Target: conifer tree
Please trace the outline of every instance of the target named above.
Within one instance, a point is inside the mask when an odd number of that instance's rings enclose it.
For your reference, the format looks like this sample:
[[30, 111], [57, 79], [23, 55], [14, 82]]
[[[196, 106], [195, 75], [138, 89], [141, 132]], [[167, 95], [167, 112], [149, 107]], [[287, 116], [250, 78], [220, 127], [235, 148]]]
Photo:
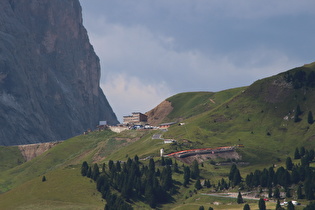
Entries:
[[116, 169], [118, 173], [119, 171], [120, 173], [121, 169], [120, 161], [116, 161]]
[[155, 173], [155, 163], [153, 159], [151, 158], [149, 162], [149, 172], [151, 173]]
[[281, 209], [280, 200], [278, 199], [277, 198], [276, 209], [277, 210]]
[[45, 182], [46, 181], [46, 177], [44, 175], [42, 178], [42, 182]]
[[245, 204], [243, 210], [250, 210], [250, 208], [249, 204]]
[[81, 169], [81, 174], [82, 176], [86, 176], [88, 172], [89, 167], [87, 162], [85, 160], [82, 164]]
[[274, 193], [273, 197], [279, 199], [280, 197], [280, 191], [278, 187], [276, 187], [274, 191]]
[[190, 168], [188, 166], [184, 166], [184, 180], [183, 184], [186, 188], [187, 184], [189, 184], [190, 178]]
[[139, 158], [136, 154], [134, 158], [134, 159], [137, 165], [138, 163], [139, 165]]
[[288, 170], [292, 170], [293, 166], [293, 165], [292, 161], [290, 157], [287, 157], [286, 160], [286, 169]]
[[237, 166], [233, 163], [230, 170], [229, 176], [229, 180], [232, 181], [234, 176], [235, 171], [237, 170]]
[[265, 200], [264, 202], [263, 198], [260, 198], [258, 205], [259, 209], [260, 210], [266, 210]]
[[302, 188], [301, 184], [300, 186], [299, 184], [297, 191], [297, 198], [299, 199], [303, 199]]
[[174, 167], [174, 171], [175, 173], [179, 173], [179, 170], [178, 165], [175, 159]]
[[199, 209], [200, 210], [204, 210], [204, 206], [200, 206]]
[[244, 203], [241, 193], [239, 191], [237, 198], [237, 203], [239, 204]]
[[302, 158], [305, 154], [305, 148], [302, 146], [300, 149], [300, 155]]
[[105, 163], [103, 163], [102, 166], [102, 173], [105, 173]]
[[96, 162], [93, 167], [92, 174], [91, 173], [91, 178], [95, 181], [96, 181], [100, 173], [99, 170], [98, 164]]
[[88, 171], [86, 176], [89, 178], [91, 178], [92, 172], [91, 166], [89, 166]]
[[200, 180], [201, 179], [197, 179], [196, 183], [195, 184], [195, 188], [198, 190], [200, 190], [202, 187]]
[[314, 122], [313, 116], [311, 111], [309, 111], [308, 116], [308, 122], [309, 124], [313, 124]]
[[161, 158], [161, 165], [164, 166], [165, 166], [165, 160], [163, 156]]
[[294, 159], [300, 159], [301, 158], [300, 153], [298, 148], [296, 148], [295, 151], [294, 155]]
[[295, 208], [292, 202], [293, 201], [289, 201], [287, 206], [287, 210], [295, 210]]
[[194, 160], [192, 164], [191, 174], [191, 178], [194, 179], [198, 179], [199, 177], [200, 172], [199, 167], [197, 160]]

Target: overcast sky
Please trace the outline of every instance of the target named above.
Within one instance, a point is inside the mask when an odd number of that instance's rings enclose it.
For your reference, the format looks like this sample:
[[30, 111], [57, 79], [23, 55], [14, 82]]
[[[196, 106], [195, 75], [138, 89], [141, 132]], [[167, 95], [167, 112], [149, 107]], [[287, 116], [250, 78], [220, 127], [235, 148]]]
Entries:
[[122, 116], [138, 111], [144, 113], [150, 110], [168, 97], [181, 92], [200, 91], [218, 91], [231, 88], [250, 85], [255, 81], [307, 63], [315, 61], [315, 0], [309, 0], [181, 0], [80, 0], [83, 12], [83, 21], [89, 35], [90, 41], [100, 59], [102, 71], [101, 86], [119, 120], [122, 121]]

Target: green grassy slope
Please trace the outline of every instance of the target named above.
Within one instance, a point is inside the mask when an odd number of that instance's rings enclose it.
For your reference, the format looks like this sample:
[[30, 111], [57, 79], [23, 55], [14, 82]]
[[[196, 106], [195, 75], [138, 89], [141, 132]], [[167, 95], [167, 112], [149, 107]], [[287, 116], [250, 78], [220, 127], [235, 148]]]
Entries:
[[4, 171], [12, 168], [23, 163], [24, 161], [24, 159], [20, 151], [17, 146], [9, 146], [11, 147], [0, 146], [0, 171], [2, 172]]
[[[179, 140], [188, 139], [194, 142], [199, 142], [202, 147], [211, 147], [244, 144], [245, 148], [242, 151], [243, 157], [248, 161], [255, 163], [275, 163], [289, 155], [292, 155], [295, 148], [302, 146], [314, 148], [315, 144], [313, 140], [315, 131], [315, 124], [308, 124], [307, 117], [309, 111], [315, 111], [315, 88], [305, 88], [295, 89], [285, 82], [283, 78], [284, 74], [280, 74], [272, 77], [257, 81], [237, 96], [214, 109], [203, 113], [186, 120], [186, 126], [173, 126], [165, 136]], [[293, 119], [295, 110], [298, 104], [301, 107], [302, 113], [300, 122], [295, 123]], [[309, 70], [315, 70], [314, 65], [308, 65]], [[288, 120], [284, 119], [288, 116]], [[292, 73], [297, 70], [294, 69]]]
[[44, 175], [48, 181], [42, 182], [42, 176], [37, 177], [28, 181], [4, 194], [0, 194], [0, 209], [24, 209], [35, 210], [46, 209], [50, 210], [57, 209], [99, 210], [104, 208], [105, 204], [100, 195], [95, 188], [95, 183], [86, 178], [81, 176], [79, 167], [66, 167], [68, 168], [54, 170]]
[[[17, 166], [5, 171], [0, 174], [0, 189], [2, 193], [10, 189], [34, 178], [42, 175], [50, 171], [70, 165], [74, 165], [81, 164], [85, 160], [91, 162], [96, 153], [104, 147], [110, 138], [114, 134], [108, 130], [103, 132], [94, 132], [88, 135], [84, 136], [79, 136], [72, 138], [57, 145], [43, 154], [37, 157], [30, 161]], [[111, 151], [106, 152], [109, 154]], [[104, 157], [107, 154], [103, 154]], [[16, 157], [12, 158], [16, 160]]]
[[240, 93], [246, 87], [236, 88], [222, 91], [218, 92], [193, 92], [181, 93], [173, 96], [165, 100], [171, 102], [173, 109], [171, 113], [167, 117], [164, 121], [176, 121], [179, 119], [185, 119], [202, 113], [213, 109], [225, 102], [229, 99]]

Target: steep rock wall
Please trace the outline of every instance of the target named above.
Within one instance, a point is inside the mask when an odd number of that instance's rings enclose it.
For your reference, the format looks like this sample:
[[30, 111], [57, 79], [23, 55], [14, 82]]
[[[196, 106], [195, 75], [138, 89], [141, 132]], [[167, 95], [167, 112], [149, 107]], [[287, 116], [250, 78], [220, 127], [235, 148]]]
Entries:
[[82, 23], [81, 7], [78, 0], [0, 0], [0, 145], [13, 145], [62, 140], [81, 133], [88, 128], [95, 128], [99, 120], [105, 120], [110, 124], [118, 123], [117, 119], [99, 86], [100, 72], [99, 59], [89, 41], [87, 32]]

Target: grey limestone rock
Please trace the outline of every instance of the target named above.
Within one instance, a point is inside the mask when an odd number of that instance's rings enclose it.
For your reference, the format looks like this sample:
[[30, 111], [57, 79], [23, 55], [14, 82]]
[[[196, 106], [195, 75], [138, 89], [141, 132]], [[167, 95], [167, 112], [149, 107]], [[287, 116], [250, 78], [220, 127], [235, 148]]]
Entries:
[[95, 128], [100, 120], [105, 120], [110, 124], [118, 123], [116, 116], [99, 86], [100, 74], [100, 68], [99, 59], [95, 53], [82, 22], [81, 7], [78, 0], [0, 0], [0, 145], [14, 145], [63, 140], [81, 133], [88, 128]]

